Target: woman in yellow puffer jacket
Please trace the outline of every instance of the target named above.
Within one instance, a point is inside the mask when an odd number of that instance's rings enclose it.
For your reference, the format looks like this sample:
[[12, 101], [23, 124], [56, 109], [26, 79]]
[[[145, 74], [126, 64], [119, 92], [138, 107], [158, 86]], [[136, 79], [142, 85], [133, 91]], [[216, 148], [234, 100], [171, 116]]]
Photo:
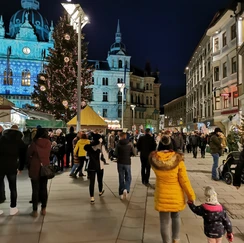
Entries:
[[[170, 136], [164, 135], [161, 139], [160, 143], [163, 143], [160, 145], [161, 151], [155, 151], [150, 154], [149, 159], [156, 176], [156, 182], [154, 198], [155, 204], [155, 209], [159, 211], [161, 232], [163, 243], [179, 243], [180, 225], [180, 217], [179, 212], [183, 210], [186, 206], [185, 195], [186, 194], [189, 201], [195, 201], [195, 194], [193, 190], [189, 179], [187, 175], [186, 169], [182, 155], [173, 151], [173, 147]], [[172, 221], [172, 235], [170, 228]]]

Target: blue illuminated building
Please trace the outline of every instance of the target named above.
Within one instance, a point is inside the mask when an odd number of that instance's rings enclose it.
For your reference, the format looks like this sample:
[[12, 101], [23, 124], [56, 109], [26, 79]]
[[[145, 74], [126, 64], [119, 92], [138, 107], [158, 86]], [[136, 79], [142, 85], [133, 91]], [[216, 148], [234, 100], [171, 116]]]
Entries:
[[47, 20], [38, 12], [40, 5], [37, 0], [21, 0], [21, 5], [22, 9], [18, 11], [11, 17], [9, 25], [9, 32], [7, 32], [6, 24], [4, 21], [3, 16], [0, 16], [0, 91], [0, 95], [6, 98], [12, 102], [18, 107], [22, 108], [28, 104], [32, 104], [30, 95], [33, 91], [34, 83], [38, 75], [43, 68], [44, 60], [48, 53], [48, 48], [53, 46], [52, 31], [53, 33], [53, 23], [49, 24]]

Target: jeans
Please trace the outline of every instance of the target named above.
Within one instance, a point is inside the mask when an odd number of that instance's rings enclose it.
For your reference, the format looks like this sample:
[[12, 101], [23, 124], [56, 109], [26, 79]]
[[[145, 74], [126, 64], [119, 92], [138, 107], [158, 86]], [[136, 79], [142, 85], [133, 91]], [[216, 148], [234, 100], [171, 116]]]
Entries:
[[33, 211], [37, 211], [38, 207], [38, 202], [40, 201], [42, 205], [41, 206], [42, 208], [46, 208], [47, 204], [48, 193], [47, 192], [47, 178], [41, 176], [39, 180], [31, 180], [32, 188], [32, 195]]
[[219, 160], [219, 154], [217, 153], [213, 154], [212, 155], [213, 159], [212, 174], [212, 178], [215, 179], [219, 179], [219, 177], [217, 173], [218, 164]]
[[67, 147], [66, 154], [66, 168], [69, 168], [70, 160], [70, 154], [71, 156], [71, 162], [73, 167], [74, 163], [74, 159], [73, 148]]
[[102, 192], [103, 190], [103, 180], [104, 170], [99, 170], [101, 171], [89, 171], [90, 184], [89, 187], [90, 197], [94, 197], [94, 193], [95, 181], [96, 173], [97, 175], [97, 179], [99, 192]]
[[[15, 208], [17, 204], [17, 174], [12, 174], [10, 175], [6, 175], [9, 185], [10, 193], [10, 199], [11, 201], [10, 206], [11, 208]], [[0, 175], [0, 181], [3, 181], [5, 176], [4, 175]]]
[[70, 174], [71, 175], [73, 175], [77, 170], [79, 166], [79, 164], [74, 164], [72, 167]]
[[[181, 226], [180, 216], [179, 212], [159, 212], [160, 220], [160, 226], [163, 243], [172, 243], [173, 240], [177, 240], [179, 239], [180, 231], [180, 224]], [[171, 231], [170, 227], [172, 227], [172, 233], [171, 235]]]
[[204, 158], [205, 158], [205, 154], [206, 148], [205, 146], [203, 147], [201, 147], [201, 157]]
[[6, 200], [5, 188], [4, 177], [1, 177], [0, 184], [0, 202]]
[[148, 158], [144, 158], [143, 157], [139, 158], [141, 159], [141, 179], [143, 184], [145, 184], [149, 183], [150, 173], [151, 168], [150, 164], [148, 160]]
[[193, 147], [192, 145], [193, 157], [196, 158], [197, 158], [197, 149], [198, 147], [194, 145]]
[[126, 165], [117, 163], [117, 168], [119, 176], [119, 195], [122, 195], [124, 190], [126, 189], [129, 194], [130, 191], [130, 187], [132, 179], [131, 174], [131, 165]]
[[86, 156], [83, 156], [79, 157], [79, 159], [80, 163], [77, 169], [74, 173], [76, 176], [77, 174], [80, 170], [80, 174], [82, 174], [82, 170], [85, 162], [86, 160]]
[[208, 239], [208, 243], [222, 243], [222, 238], [206, 238]]

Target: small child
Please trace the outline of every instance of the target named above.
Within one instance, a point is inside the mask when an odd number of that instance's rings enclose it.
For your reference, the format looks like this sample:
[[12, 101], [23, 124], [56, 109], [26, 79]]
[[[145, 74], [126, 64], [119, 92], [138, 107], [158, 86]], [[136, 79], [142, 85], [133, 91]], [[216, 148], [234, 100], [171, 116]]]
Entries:
[[203, 217], [204, 221], [204, 232], [208, 239], [208, 243], [220, 243], [222, 242], [222, 238], [225, 233], [226, 230], [227, 232], [227, 238], [229, 242], [233, 242], [232, 225], [230, 220], [225, 210], [222, 205], [218, 202], [217, 195], [213, 187], [209, 186], [208, 185], [205, 189], [205, 193], [206, 203], [203, 204], [199, 206], [195, 206], [193, 202], [189, 201], [188, 200], [188, 204], [191, 210], [196, 214]]

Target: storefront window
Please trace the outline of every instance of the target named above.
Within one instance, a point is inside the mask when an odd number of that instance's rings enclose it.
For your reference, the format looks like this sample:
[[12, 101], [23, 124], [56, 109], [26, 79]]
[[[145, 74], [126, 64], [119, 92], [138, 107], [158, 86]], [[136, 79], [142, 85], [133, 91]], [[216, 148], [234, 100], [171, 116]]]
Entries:
[[234, 107], [238, 106], [238, 91], [234, 91], [236, 92], [233, 92], [233, 106], [236, 106]]
[[228, 96], [224, 96], [223, 99], [224, 108], [228, 108], [229, 106], [229, 97]]

